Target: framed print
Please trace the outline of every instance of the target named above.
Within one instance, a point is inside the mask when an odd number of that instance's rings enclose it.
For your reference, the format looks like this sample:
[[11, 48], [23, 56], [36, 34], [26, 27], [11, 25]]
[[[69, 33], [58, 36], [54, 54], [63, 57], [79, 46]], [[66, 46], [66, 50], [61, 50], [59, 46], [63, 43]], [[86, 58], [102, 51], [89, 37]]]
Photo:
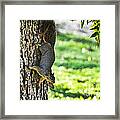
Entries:
[[80, 1], [7, 1], [2, 1], [1, 4], [1, 65], [1, 80], [1, 112], [0, 114], [2, 119], [75, 119], [119, 119], [119, 42], [119, 13], [120, 5], [117, 0], [112, 1], [83, 1], [79, 0]]

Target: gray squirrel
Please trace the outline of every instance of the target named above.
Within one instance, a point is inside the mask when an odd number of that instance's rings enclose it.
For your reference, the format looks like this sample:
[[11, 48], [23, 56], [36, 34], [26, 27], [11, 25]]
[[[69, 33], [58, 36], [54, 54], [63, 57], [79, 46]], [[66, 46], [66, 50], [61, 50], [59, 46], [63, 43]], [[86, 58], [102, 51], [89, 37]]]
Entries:
[[54, 49], [51, 45], [50, 43], [46, 42], [44, 43], [42, 43], [40, 47], [41, 57], [40, 63], [39, 66], [41, 70], [44, 75], [48, 75], [50, 72], [50, 77], [53, 83], [54, 81], [55, 83], [55, 78], [53, 73], [52, 75], [52, 71], [51, 68], [55, 60], [55, 54]]

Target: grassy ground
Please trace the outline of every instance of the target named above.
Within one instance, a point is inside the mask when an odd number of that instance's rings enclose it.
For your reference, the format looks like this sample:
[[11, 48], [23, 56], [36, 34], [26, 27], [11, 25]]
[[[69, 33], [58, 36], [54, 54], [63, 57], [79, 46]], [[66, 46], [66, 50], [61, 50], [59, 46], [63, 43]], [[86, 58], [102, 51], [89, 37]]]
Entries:
[[95, 99], [99, 100], [100, 98], [100, 75], [100, 61], [99, 55], [100, 57], [100, 51], [98, 45], [97, 47], [96, 40], [85, 37], [78, 36], [70, 34], [59, 34], [57, 37], [57, 39], [55, 47], [56, 55], [56, 59], [53, 68], [54, 74], [55, 72], [56, 81], [54, 89], [49, 90], [49, 99], [67, 100], [82, 100], [86, 99], [90, 100]]

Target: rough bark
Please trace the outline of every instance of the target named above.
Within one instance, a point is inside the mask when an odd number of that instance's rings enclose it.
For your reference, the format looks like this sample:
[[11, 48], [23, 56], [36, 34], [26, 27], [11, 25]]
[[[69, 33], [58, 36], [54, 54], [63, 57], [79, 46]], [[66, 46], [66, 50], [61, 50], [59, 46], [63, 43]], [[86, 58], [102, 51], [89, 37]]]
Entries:
[[[40, 48], [43, 43], [45, 42], [50, 43], [51, 47], [54, 49], [55, 40], [56, 36], [55, 28], [55, 24], [53, 20], [20, 20], [20, 100], [47, 100], [48, 98], [48, 86], [49, 82], [46, 80], [45, 80], [42, 82], [39, 81], [43, 78], [36, 74], [38, 73], [29, 69], [29, 68], [33, 66], [37, 66], [40, 67], [40, 62], [42, 57], [41, 48]], [[51, 74], [51, 70], [50, 68], [50, 72]], [[46, 56], [49, 57], [49, 56], [50, 55]]]

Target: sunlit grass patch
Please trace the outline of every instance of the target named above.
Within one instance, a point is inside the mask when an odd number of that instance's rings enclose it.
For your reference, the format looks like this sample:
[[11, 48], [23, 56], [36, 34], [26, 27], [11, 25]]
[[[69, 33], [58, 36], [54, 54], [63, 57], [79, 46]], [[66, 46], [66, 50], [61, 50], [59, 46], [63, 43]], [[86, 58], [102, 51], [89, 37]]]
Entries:
[[[82, 38], [79, 37], [81, 36], [76, 36], [71, 34], [67, 34], [65, 35], [58, 35], [58, 39], [56, 43], [55, 49], [56, 53], [56, 59], [53, 68], [53, 70], [55, 74], [56, 82], [54, 85], [54, 89], [50, 90], [49, 91], [49, 99], [71, 100], [87, 100], [85, 99], [91, 100], [95, 99], [99, 100], [100, 98], [100, 60], [99, 55], [100, 57], [99, 50], [100, 52], [99, 48], [93, 39], [89, 39], [84, 37]], [[81, 41], [75, 41], [78, 39], [82, 39], [82, 43]]]

